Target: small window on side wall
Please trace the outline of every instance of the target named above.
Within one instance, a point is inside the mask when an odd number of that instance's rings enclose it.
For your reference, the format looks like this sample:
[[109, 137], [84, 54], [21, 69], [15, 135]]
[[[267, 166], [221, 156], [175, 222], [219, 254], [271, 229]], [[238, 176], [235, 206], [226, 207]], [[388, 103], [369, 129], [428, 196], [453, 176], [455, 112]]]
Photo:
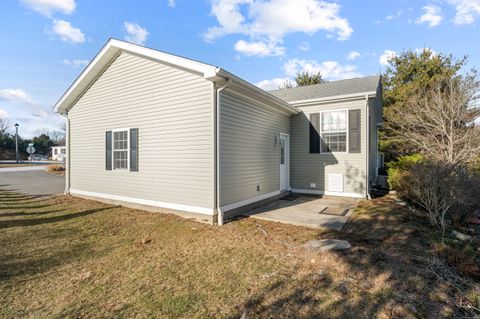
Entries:
[[352, 109], [350, 110], [340, 110], [322, 111], [310, 114], [310, 153], [313, 154], [338, 152], [341, 153], [361, 153], [361, 109]]
[[347, 110], [339, 110], [337, 111], [329, 111], [321, 113], [321, 137], [322, 141], [321, 146], [321, 153], [342, 152], [347, 152]]
[[124, 131], [114, 131], [113, 134], [113, 170], [128, 170], [128, 130]]
[[138, 171], [138, 129], [119, 129], [106, 132], [106, 170], [131, 171]]

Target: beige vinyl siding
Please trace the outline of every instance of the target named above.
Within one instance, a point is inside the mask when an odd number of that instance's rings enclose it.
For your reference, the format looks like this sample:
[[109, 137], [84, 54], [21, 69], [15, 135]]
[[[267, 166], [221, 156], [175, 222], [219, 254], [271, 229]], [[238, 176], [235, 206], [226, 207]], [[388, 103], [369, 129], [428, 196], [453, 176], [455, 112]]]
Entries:
[[[213, 85], [201, 76], [181, 69], [126, 53], [121, 53], [75, 104], [69, 113], [71, 124], [71, 189], [92, 192], [208, 208], [213, 208]], [[105, 131], [121, 128], [138, 128], [138, 162], [139, 172], [109, 171], [105, 170]]]
[[[221, 91], [220, 157], [220, 194], [221, 206], [227, 205], [277, 191], [280, 189], [280, 145], [275, 143], [275, 137], [283, 133], [290, 134], [290, 116], [269, 107], [239, 96], [229, 91]], [[257, 185], [260, 185], [261, 190], [257, 192]]]
[[[291, 160], [291, 167], [290, 184], [293, 189], [307, 190], [320, 192], [329, 191], [328, 178], [329, 173], [339, 173], [343, 174], [344, 185], [343, 186], [344, 193], [366, 194], [366, 138], [367, 134], [366, 125], [366, 103], [364, 98], [359, 100], [344, 102], [335, 102], [303, 107], [299, 107], [303, 112], [297, 115], [292, 115]], [[309, 154], [309, 114], [338, 109], [361, 109], [361, 153], [350, 154], [348, 153], [331, 153]], [[310, 188], [310, 183], [316, 183], [316, 188]]]

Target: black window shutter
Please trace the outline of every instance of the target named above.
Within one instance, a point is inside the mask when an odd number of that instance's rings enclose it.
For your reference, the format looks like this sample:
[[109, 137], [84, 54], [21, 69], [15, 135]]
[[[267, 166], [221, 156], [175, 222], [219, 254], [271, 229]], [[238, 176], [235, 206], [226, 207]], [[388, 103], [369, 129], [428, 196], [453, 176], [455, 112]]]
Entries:
[[360, 108], [355, 110], [349, 110], [349, 117], [348, 121], [349, 125], [349, 153], [361, 153], [361, 126], [360, 124], [361, 112]]
[[138, 128], [133, 128], [131, 129], [130, 130], [130, 171], [138, 171]]
[[320, 114], [318, 113], [312, 113], [314, 114], [310, 114], [310, 153], [320, 153], [320, 133], [319, 135], [320, 129]]
[[106, 170], [112, 170], [112, 131], [107, 131], [106, 134], [105, 146], [106, 148], [105, 167]]

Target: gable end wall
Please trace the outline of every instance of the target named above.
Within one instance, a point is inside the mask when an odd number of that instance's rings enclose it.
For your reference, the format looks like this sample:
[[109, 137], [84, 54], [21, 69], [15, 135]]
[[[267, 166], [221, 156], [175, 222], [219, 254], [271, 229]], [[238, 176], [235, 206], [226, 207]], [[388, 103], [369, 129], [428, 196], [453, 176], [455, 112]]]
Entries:
[[[80, 98], [69, 112], [70, 124], [71, 162], [71, 189], [90, 192], [184, 205], [209, 209], [213, 209], [213, 105], [214, 101], [213, 84], [199, 75], [167, 65], [126, 53], [121, 53]], [[139, 172], [106, 171], [105, 166], [105, 131], [120, 128], [138, 128]]]

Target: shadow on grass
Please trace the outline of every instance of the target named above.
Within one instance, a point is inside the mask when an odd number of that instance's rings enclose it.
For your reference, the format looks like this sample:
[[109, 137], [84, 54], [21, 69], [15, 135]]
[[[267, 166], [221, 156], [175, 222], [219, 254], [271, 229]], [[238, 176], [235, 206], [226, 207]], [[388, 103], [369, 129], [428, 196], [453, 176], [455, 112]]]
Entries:
[[12, 199], [10, 200], [16, 199], [33, 198], [38, 197], [40, 196], [32, 195], [23, 195], [15, 193], [11, 193], [13, 194], [4, 194], [0, 195], [0, 201], [7, 200]]
[[64, 221], [77, 218], [86, 216], [115, 208], [116, 207], [103, 207], [105, 208], [100, 208], [87, 210], [79, 212], [66, 214], [64, 215], [41, 218], [26, 219], [18, 220], [0, 221], [0, 229], [15, 227], [26, 227], [39, 225], [58, 222]]
[[47, 198], [39, 199], [38, 198], [43, 196], [39, 196], [37, 197], [31, 197], [12, 199], [7, 199], [5, 200], [0, 198], [0, 204], [9, 205], [15, 205], [19, 203], [26, 204], [33, 203], [44, 202], [46, 199]]
[[[82, 258], [89, 255], [93, 249], [85, 242], [68, 245], [68, 249], [60, 247], [52, 250], [49, 246], [39, 245], [35, 245], [35, 250], [31, 251], [26, 255], [19, 253], [15, 248], [17, 242], [21, 245], [27, 244], [26, 239], [40, 242], [56, 240], [56, 238], [63, 239], [69, 236], [65, 229], [65, 225], [61, 224], [53, 227], [37, 228], [28, 232], [29, 227], [33, 226], [51, 224], [75, 219], [106, 211], [114, 208], [117, 206], [110, 206], [73, 212], [63, 209], [53, 200], [45, 202], [51, 198], [45, 198], [41, 201], [47, 204], [42, 205], [24, 206], [25, 203], [19, 200], [11, 205], [0, 207], [9, 211], [0, 212], [0, 217], [6, 218], [11, 217], [26, 217], [20, 219], [0, 220], [0, 229], [6, 229], [15, 227], [24, 228], [21, 232], [14, 231], [10, 233], [5, 233], [3, 246], [0, 250], [0, 281], [19, 276], [31, 276], [51, 270], [56, 267]], [[19, 194], [15, 194], [10, 197], [25, 198], [34, 198], [42, 196], [26, 196]], [[47, 208], [47, 210], [41, 211], [34, 211], [38, 208]], [[79, 229], [75, 228], [71, 231], [82, 231]], [[5, 194], [3, 190], [0, 189], [0, 194]], [[34, 218], [27, 218], [32, 215]]]
[[74, 245], [70, 245], [66, 250], [57, 250], [53, 253], [51, 250], [42, 252], [37, 252], [36, 256], [31, 255], [20, 259], [19, 256], [9, 256], [6, 259], [4, 256], [0, 257], [0, 279], [5, 280], [15, 277], [22, 276], [31, 276], [49, 271], [58, 266], [80, 259], [93, 250], [86, 244], [78, 244]]
[[[312, 258], [320, 260], [329, 259], [333, 264], [312, 265], [308, 272], [302, 272], [295, 278], [288, 276], [281, 277], [266, 289], [244, 301], [229, 318], [238, 318], [244, 315], [248, 318], [353, 318], [438, 318], [471, 316], [473, 314], [456, 307], [454, 300], [446, 300], [439, 297], [446, 291], [445, 282], [437, 280], [434, 274], [428, 271], [428, 261], [433, 257], [431, 243], [427, 236], [435, 236], [422, 220], [409, 211], [386, 202], [382, 205], [382, 198], [375, 207], [360, 207], [342, 231], [337, 233], [337, 238], [348, 240], [352, 245], [351, 250], [340, 252], [314, 253]], [[371, 206], [370, 202], [365, 201], [362, 205]], [[362, 215], [366, 210], [368, 214]]]
[[[16, 206], [21, 204], [24, 205], [35, 204], [40, 203], [44, 203], [51, 197], [49, 196], [39, 195], [17, 196], [19, 197], [7, 196], [1, 196], [0, 194], [0, 206], [7, 208], [9, 206]], [[1, 195], [1, 191], [0, 189], [0, 193]]]
[[[23, 209], [36, 209], [48, 207], [50, 207], [52, 206], [48, 204], [42, 205], [36, 205], [32, 206], [22, 205], [22, 206], [11, 204], [13, 205], [7, 206], [0, 206], [0, 210]], [[31, 203], [34, 204], [36, 203]], [[23, 202], [22, 204], [24, 204]]]
[[[39, 212], [27, 212], [23, 211], [17, 212], [0, 212], [0, 217], [9, 217], [26, 216], [30, 216], [45, 215], [60, 212], [65, 212], [65, 210], [59, 209], [58, 210], [54, 210]], [[50, 207], [49, 205], [45, 205], [44, 207]]]
[[20, 198], [10, 199], [1, 199], [0, 197], [0, 204], [12, 205], [20, 202], [21, 203], [28, 202], [35, 203], [40, 202], [46, 200], [44, 199], [40, 199], [28, 197], [18, 197]]

